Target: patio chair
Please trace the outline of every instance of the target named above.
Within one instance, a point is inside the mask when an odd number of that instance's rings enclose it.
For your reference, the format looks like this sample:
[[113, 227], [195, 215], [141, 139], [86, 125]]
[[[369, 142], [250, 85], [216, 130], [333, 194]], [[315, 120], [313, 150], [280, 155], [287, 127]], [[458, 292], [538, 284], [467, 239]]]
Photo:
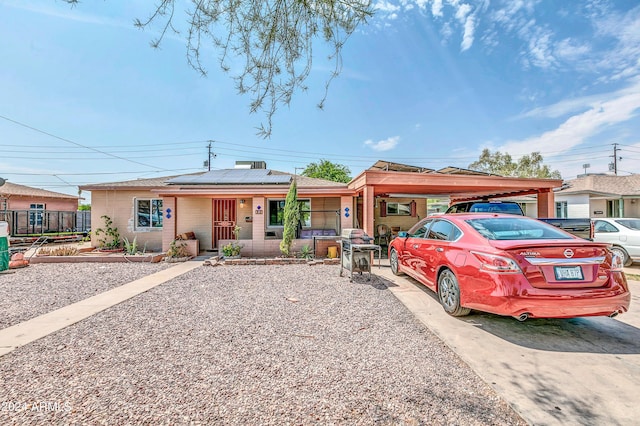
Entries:
[[379, 224], [376, 228], [377, 232], [374, 239], [375, 244], [388, 246], [389, 244], [391, 235], [390, 230], [388, 226], [384, 224]]

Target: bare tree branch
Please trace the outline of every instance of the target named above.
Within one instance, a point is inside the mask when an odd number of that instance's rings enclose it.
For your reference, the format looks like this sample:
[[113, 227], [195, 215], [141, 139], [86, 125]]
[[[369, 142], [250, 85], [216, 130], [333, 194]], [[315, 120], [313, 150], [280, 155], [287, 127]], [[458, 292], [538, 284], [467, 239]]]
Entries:
[[[317, 39], [332, 46], [332, 52], [328, 59], [336, 64], [325, 84], [325, 92], [317, 107], [323, 108], [331, 83], [342, 71], [342, 47], [351, 34], [373, 14], [372, 0], [192, 0], [186, 12], [186, 53], [188, 64], [202, 75], [206, 76], [204, 48], [210, 43], [219, 53], [218, 62], [223, 72], [232, 72], [230, 61], [236, 58], [244, 58], [244, 68], [232, 76], [239, 94], [251, 94], [250, 113], [264, 112], [267, 124], [261, 124], [257, 132], [267, 139], [272, 133], [272, 118], [279, 106], [288, 105], [297, 90], [306, 91], [305, 82], [311, 71], [313, 62], [313, 42]], [[180, 33], [175, 0], [161, 0], [156, 5], [146, 20], [135, 19], [134, 26], [144, 29], [154, 25], [160, 25], [160, 35], [150, 43], [153, 48], [159, 47], [168, 32]], [[63, 0], [75, 6], [79, 0]]]

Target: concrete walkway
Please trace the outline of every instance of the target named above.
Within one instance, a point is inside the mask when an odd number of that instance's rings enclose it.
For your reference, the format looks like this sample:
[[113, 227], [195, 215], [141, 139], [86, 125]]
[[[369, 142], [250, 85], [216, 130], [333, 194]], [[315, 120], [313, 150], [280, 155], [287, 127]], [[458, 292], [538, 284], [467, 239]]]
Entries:
[[637, 307], [640, 302], [640, 282], [629, 281], [632, 298], [630, 311], [615, 318], [597, 317], [564, 320], [536, 319], [520, 322], [512, 318], [474, 312], [467, 317], [454, 318], [445, 313], [434, 292], [409, 277], [393, 275], [389, 267], [376, 268], [371, 272], [390, 281], [389, 289], [406, 307], [503, 397], [528, 423], [534, 425], [598, 424], [617, 425], [638, 424], [640, 413], [637, 396], [640, 391], [640, 313]]
[[34, 341], [80, 321], [133, 297], [202, 265], [202, 261], [187, 261], [123, 285], [113, 289], [23, 322], [7, 328], [0, 330], [0, 357], [19, 347]]

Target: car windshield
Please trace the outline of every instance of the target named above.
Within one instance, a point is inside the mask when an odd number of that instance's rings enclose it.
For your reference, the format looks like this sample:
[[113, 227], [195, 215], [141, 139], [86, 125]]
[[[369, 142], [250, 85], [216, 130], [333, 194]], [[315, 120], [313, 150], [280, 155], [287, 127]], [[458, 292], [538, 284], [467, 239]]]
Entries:
[[636, 230], [640, 230], [640, 219], [621, 219], [614, 221], [617, 223], [630, 229]]
[[469, 219], [465, 221], [484, 237], [490, 240], [511, 240], [534, 239], [572, 239], [573, 237], [563, 232], [554, 226], [535, 220], [516, 217], [498, 217], [494, 218], [487, 218]]
[[469, 210], [469, 212], [499, 212], [515, 214], [522, 214], [522, 211], [519, 205], [514, 203], [496, 203], [488, 202], [486, 203], [474, 203]]

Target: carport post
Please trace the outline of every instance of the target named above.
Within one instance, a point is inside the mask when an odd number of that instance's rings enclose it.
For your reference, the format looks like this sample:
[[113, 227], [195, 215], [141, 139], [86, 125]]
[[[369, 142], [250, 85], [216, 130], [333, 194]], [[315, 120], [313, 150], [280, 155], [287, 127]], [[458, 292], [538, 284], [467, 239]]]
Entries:
[[374, 236], [374, 226], [374, 186], [366, 185], [363, 190], [363, 222], [362, 226], [366, 234], [370, 236]]
[[551, 218], [555, 217], [555, 200], [553, 191], [549, 189], [543, 189], [538, 192], [537, 199], [537, 217], [542, 218]]

